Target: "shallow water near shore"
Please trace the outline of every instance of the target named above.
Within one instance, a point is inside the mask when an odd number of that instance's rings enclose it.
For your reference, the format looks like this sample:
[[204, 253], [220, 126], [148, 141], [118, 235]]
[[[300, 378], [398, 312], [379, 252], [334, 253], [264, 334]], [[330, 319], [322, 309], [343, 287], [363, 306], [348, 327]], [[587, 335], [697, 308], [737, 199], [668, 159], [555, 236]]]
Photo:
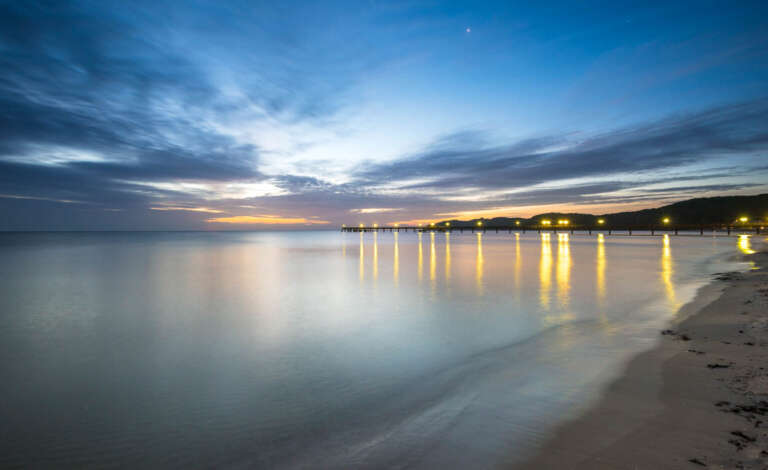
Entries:
[[749, 238], [612, 236], [555, 234], [338, 233], [332, 231], [264, 233], [64, 233], [0, 234], [0, 352], [2, 436], [0, 466], [46, 466], [287, 467], [376, 467], [389, 466], [490, 468], [528, 456], [558, 424], [584, 410], [633, 354], [654, 346], [660, 331], [714, 272], [745, 268], [731, 256], [750, 249]]

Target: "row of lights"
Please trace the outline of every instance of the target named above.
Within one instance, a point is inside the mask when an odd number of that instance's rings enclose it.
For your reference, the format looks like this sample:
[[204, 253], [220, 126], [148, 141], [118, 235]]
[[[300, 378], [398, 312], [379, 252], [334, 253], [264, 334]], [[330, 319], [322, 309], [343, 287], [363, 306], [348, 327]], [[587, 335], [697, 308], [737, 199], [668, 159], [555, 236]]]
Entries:
[[[557, 225], [566, 226], [570, 224], [570, 221], [567, 219], [557, 219]], [[748, 223], [750, 218], [743, 216], [738, 219], [738, 222], [743, 223]], [[552, 225], [552, 220], [544, 219], [540, 221], [541, 225]], [[668, 225], [672, 220], [668, 217], [664, 217], [661, 222]], [[605, 224], [605, 220], [601, 218], [597, 219], [597, 223], [601, 225]], [[479, 227], [483, 226], [483, 221], [479, 221], [475, 224]], [[450, 222], [447, 222], [443, 225], [446, 227], [450, 227]], [[398, 223], [392, 224], [395, 228], [400, 227]], [[360, 223], [358, 228], [364, 228], [364, 224]], [[378, 224], [374, 223], [372, 228], [378, 228]], [[520, 225], [521, 221], [517, 220], [515, 222], [516, 225]], [[430, 227], [435, 227], [435, 222], [429, 224]], [[423, 225], [419, 222], [418, 226], [420, 227]], [[342, 224], [342, 227], [346, 227], [346, 224]]]
[[[557, 225], [569, 225], [570, 221], [567, 219], [561, 219], [557, 220]], [[540, 220], [542, 225], [552, 225], [552, 221], [551, 221], [547, 219]]]

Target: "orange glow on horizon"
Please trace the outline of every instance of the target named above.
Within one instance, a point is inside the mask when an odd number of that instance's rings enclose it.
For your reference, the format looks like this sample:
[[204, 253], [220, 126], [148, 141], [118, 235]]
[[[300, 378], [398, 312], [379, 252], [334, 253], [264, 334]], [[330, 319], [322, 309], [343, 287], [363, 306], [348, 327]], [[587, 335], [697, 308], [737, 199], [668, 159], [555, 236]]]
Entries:
[[671, 198], [667, 201], [642, 201], [634, 203], [623, 202], [619, 203], [591, 204], [553, 204], [522, 206], [507, 206], [482, 209], [434, 214], [439, 217], [462, 220], [477, 218], [512, 217], [519, 217], [530, 218], [540, 214], [549, 213], [568, 213], [573, 212], [589, 214], [600, 214], [648, 209], [658, 207], [659, 203], [670, 203], [680, 200]]

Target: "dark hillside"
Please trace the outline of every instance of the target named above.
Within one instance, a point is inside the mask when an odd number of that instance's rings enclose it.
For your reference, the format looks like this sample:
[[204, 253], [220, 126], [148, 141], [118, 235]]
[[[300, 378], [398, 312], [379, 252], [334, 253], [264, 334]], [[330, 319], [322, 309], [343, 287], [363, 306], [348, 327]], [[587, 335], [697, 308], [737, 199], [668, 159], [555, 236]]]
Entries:
[[543, 220], [549, 220], [555, 223], [560, 219], [567, 219], [571, 225], [596, 225], [597, 219], [604, 219], [606, 224], [620, 226], [647, 226], [660, 224], [663, 218], [668, 217], [673, 225], [690, 225], [735, 224], [740, 217], [748, 217], [751, 223], [760, 220], [768, 222], [768, 193], [751, 196], [733, 196], [690, 199], [654, 209], [598, 215], [571, 213], [547, 213], [537, 215], [529, 219], [512, 217], [500, 217], [489, 219], [474, 219], [466, 221], [454, 220], [438, 222], [439, 226], [448, 222], [454, 227], [475, 227], [479, 221], [486, 227], [515, 226], [518, 221], [523, 225], [537, 225]]

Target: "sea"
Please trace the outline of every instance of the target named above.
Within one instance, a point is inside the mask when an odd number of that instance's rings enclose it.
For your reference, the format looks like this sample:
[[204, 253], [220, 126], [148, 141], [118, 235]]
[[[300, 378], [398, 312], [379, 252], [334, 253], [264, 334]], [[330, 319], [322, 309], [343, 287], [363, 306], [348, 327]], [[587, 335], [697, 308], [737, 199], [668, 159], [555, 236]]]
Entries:
[[738, 255], [751, 251], [750, 238], [691, 234], [666, 236], [477, 231], [348, 233], [330, 230], [279, 232], [69, 232], [0, 234], [0, 468], [496, 468], [525, 459], [546, 441], [556, 427], [588, 409], [633, 356], [658, 344], [661, 330], [679, 319], [679, 311], [716, 272], [748, 269]]

